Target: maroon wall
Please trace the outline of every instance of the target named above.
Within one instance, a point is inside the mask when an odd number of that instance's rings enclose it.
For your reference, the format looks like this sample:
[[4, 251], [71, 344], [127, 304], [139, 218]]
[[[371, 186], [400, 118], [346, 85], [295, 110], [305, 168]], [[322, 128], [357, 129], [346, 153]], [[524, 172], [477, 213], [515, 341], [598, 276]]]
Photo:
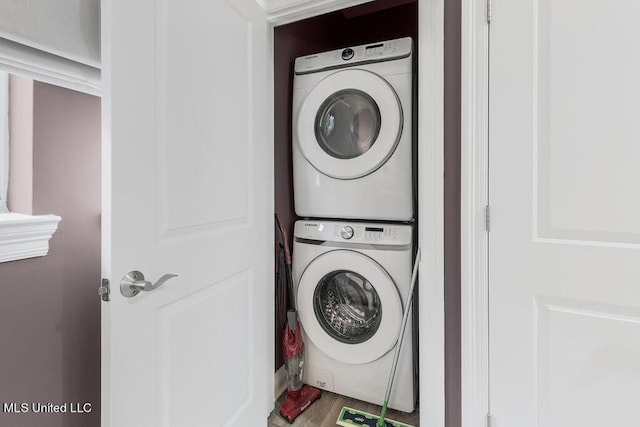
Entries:
[[62, 220], [50, 243], [48, 256], [0, 264], [0, 405], [6, 402], [57, 404], [90, 402], [93, 410], [88, 414], [6, 414], [0, 408], [0, 426], [25, 427], [91, 427], [100, 425], [100, 303], [97, 294], [100, 278], [101, 140], [100, 99], [35, 81], [34, 87], [33, 136], [33, 214], [58, 214]]

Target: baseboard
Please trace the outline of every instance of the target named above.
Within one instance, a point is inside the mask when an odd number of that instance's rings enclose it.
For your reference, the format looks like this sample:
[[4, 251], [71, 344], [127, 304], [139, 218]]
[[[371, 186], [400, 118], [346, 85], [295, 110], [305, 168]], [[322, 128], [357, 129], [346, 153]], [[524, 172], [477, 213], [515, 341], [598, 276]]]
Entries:
[[287, 383], [285, 367], [283, 364], [274, 374], [274, 399], [277, 400], [287, 388]]

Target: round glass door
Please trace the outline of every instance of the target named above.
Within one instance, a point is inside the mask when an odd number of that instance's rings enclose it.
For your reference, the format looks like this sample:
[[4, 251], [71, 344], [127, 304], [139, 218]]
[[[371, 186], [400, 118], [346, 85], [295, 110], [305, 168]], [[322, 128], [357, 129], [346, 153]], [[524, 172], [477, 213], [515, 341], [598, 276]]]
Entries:
[[309, 91], [299, 109], [294, 127], [294, 138], [304, 158], [320, 172], [328, 176], [339, 179], [354, 179], [370, 174], [383, 165], [394, 152], [402, 134], [404, 118], [401, 104], [395, 91], [385, 79], [373, 72], [356, 69], [350, 69], [336, 72], [327, 76]]
[[366, 153], [376, 141], [380, 131], [381, 120], [380, 111], [372, 97], [362, 91], [354, 89], [345, 89], [334, 93], [328, 97], [320, 107], [316, 116], [315, 135], [319, 145], [328, 155], [341, 159], [351, 159]]
[[403, 312], [401, 299], [395, 283], [384, 268], [373, 259], [360, 252], [343, 249], [339, 249], [323, 253], [310, 263], [300, 277], [297, 292], [297, 305], [299, 317], [305, 336], [322, 352], [340, 362], [356, 364], [368, 363], [378, 359], [391, 350], [397, 341]]
[[379, 296], [372, 284], [360, 274], [349, 271], [342, 270], [332, 272], [324, 276], [317, 285], [314, 294], [314, 311], [320, 325], [330, 336], [343, 343], [357, 344], [367, 341], [377, 332], [382, 316], [382, 306]]

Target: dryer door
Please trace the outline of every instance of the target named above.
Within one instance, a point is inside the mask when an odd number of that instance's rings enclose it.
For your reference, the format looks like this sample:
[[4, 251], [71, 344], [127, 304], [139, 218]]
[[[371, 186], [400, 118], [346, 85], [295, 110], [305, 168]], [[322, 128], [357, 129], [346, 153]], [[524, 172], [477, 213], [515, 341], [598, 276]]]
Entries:
[[374, 73], [363, 70], [343, 70], [327, 76], [311, 90], [302, 105], [298, 117], [296, 133], [299, 146], [305, 158], [321, 173], [339, 179], [352, 179], [364, 176], [378, 169], [393, 153], [401, 136], [403, 124], [403, 111], [396, 93], [386, 80]]
[[389, 274], [376, 261], [361, 253], [349, 250], [335, 250], [323, 254], [312, 261], [303, 273], [299, 282], [297, 297], [298, 310], [302, 326], [308, 338], [323, 352], [334, 359], [344, 363], [359, 364], [369, 363], [381, 357], [394, 347], [398, 337], [403, 313], [402, 302], [396, 286]]

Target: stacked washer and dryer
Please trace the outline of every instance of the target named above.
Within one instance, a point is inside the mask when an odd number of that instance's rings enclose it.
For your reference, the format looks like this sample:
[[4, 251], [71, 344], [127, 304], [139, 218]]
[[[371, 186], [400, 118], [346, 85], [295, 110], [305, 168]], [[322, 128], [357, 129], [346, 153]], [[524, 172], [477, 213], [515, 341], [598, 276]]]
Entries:
[[[412, 121], [413, 103], [413, 46], [411, 38], [407, 37], [300, 57], [295, 60], [292, 111], [292, 145], [295, 211], [302, 219], [295, 223], [293, 250], [293, 272], [296, 283], [297, 304], [306, 346], [305, 382], [319, 388], [382, 405], [410, 285], [414, 247], [414, 140]], [[415, 402], [415, 379], [412, 322], [410, 316], [388, 407], [408, 412], [414, 411]]]

